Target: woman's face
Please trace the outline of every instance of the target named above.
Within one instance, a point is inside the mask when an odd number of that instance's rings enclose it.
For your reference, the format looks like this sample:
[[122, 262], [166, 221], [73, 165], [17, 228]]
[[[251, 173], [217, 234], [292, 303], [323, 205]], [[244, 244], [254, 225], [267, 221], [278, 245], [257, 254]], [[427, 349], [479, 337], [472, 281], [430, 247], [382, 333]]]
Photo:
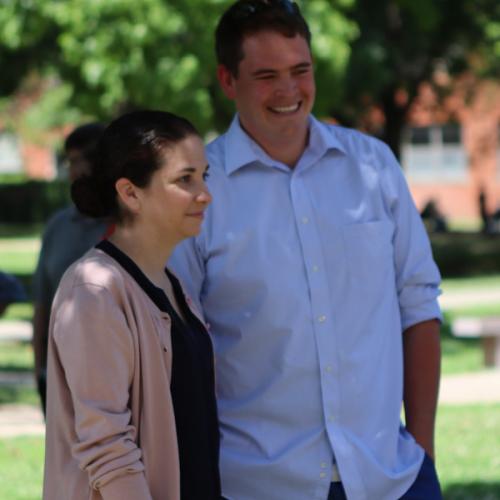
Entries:
[[172, 146], [166, 148], [163, 154], [165, 160], [162, 166], [154, 172], [149, 185], [142, 190], [140, 215], [141, 223], [149, 225], [151, 231], [155, 232], [158, 239], [164, 239], [176, 243], [186, 238], [199, 234], [204, 215], [205, 209], [211, 201], [211, 196], [205, 183], [208, 167], [203, 144], [198, 136], [192, 135]]

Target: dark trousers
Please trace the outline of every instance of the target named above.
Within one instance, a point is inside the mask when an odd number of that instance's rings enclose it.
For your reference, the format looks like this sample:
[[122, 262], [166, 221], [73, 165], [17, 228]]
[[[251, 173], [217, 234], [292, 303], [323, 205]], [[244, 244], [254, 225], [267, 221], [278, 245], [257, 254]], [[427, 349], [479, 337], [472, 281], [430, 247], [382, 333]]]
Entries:
[[[439, 482], [434, 464], [431, 458], [426, 454], [417, 478], [408, 491], [402, 496], [400, 500], [442, 500], [442, 497]], [[332, 483], [329, 492], [328, 500], [346, 500], [345, 492], [342, 483]], [[381, 499], [373, 499], [376, 500], [383, 500]]]

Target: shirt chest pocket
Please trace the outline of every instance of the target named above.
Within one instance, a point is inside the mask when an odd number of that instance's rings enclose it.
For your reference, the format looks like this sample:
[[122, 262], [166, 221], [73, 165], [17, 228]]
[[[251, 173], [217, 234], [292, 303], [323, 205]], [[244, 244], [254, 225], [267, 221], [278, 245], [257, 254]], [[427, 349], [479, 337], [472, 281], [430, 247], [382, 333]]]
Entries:
[[394, 285], [394, 265], [392, 240], [393, 232], [393, 225], [387, 221], [372, 221], [374, 222], [360, 223], [342, 227], [342, 237], [347, 268], [348, 273], [351, 279], [351, 285], [362, 295], [377, 293], [384, 293], [385, 287]]

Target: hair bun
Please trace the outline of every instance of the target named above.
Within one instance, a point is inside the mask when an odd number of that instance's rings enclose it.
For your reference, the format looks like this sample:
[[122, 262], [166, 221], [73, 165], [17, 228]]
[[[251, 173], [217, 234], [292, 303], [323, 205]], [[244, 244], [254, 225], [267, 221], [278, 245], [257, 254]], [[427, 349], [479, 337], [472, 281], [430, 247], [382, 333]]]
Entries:
[[112, 215], [113, 209], [114, 191], [106, 192], [107, 191], [95, 177], [91, 176], [82, 176], [74, 181], [71, 186], [71, 197], [77, 208], [83, 214], [95, 218], [100, 218]]

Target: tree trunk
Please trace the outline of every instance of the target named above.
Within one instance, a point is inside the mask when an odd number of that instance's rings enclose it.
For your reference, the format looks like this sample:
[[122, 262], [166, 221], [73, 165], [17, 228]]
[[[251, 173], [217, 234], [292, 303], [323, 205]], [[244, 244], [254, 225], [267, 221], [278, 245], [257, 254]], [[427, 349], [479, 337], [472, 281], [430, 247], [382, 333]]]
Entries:
[[398, 104], [395, 98], [396, 94], [396, 87], [391, 86], [383, 93], [381, 101], [385, 118], [385, 127], [381, 139], [388, 144], [398, 160], [401, 160], [401, 145], [406, 116], [409, 106], [409, 102], [406, 102], [404, 105]]

